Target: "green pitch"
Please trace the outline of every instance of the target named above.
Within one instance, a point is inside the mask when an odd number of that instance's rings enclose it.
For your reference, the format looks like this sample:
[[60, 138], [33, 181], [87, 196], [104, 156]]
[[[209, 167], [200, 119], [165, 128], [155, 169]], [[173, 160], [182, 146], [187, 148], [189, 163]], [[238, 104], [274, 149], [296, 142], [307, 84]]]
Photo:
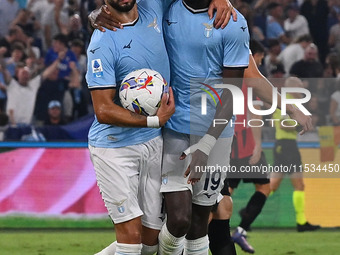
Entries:
[[[0, 243], [1, 255], [58, 255], [62, 254], [73, 255], [92, 255], [100, 250], [113, 241], [115, 237], [113, 231], [107, 230], [83, 230], [79, 231], [45, 230], [42, 231], [36, 230], [23, 231], [19, 230], [12, 230], [8, 231], [2, 230], [0, 233]], [[298, 233], [291, 229], [256, 229], [249, 233], [249, 240], [256, 250], [256, 254], [265, 255], [325, 255], [336, 255], [340, 253], [340, 231], [327, 229], [311, 233]], [[247, 254], [238, 249], [238, 254], [241, 255]]]

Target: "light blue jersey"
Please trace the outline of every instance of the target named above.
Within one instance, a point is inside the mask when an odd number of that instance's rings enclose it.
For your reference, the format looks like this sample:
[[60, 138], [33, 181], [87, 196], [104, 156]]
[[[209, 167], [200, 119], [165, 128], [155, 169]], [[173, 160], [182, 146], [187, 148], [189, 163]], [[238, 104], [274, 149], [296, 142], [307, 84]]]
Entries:
[[[212, 86], [222, 83], [222, 77], [223, 67], [232, 68], [246, 68], [249, 63], [249, 36], [246, 19], [238, 12], [238, 22], [230, 21], [224, 30], [212, 28], [214, 19], [210, 20], [206, 9], [197, 11], [190, 9], [182, 0], [178, 0], [170, 6], [168, 11], [165, 15], [163, 24], [165, 40], [170, 61], [171, 71], [171, 85], [174, 90], [176, 110], [174, 114], [167, 123], [166, 127], [181, 133], [199, 135], [204, 135], [212, 122], [215, 112], [215, 104], [208, 94], [207, 101], [207, 115], [203, 116], [201, 113], [201, 97], [204, 89], [213, 95], [215, 94], [205, 85], [193, 82], [193, 79], [199, 78], [200, 82]], [[223, 132], [221, 137], [228, 137], [233, 136], [233, 129], [229, 125]], [[219, 103], [217, 96], [215, 95], [215, 100]], [[222, 90], [216, 91], [221, 95]], [[191, 80], [195, 85], [190, 85]]]
[[[88, 63], [86, 77], [89, 89], [117, 89], [115, 103], [120, 105], [119, 96], [119, 87], [124, 77], [129, 73], [137, 69], [146, 68], [152, 69], [158, 71], [169, 83], [170, 79], [170, 71], [169, 62], [163, 38], [162, 24], [163, 8], [161, 0], [143, 0], [138, 2], [138, 10], [139, 16], [137, 20], [130, 24], [126, 24], [123, 29], [116, 32], [108, 30], [104, 33], [97, 30], [94, 31], [87, 51]], [[89, 144], [95, 147], [114, 148], [138, 144], [145, 142], [161, 134], [160, 129], [146, 128], [127, 128], [104, 124], [100, 124], [96, 117], [89, 131]]]

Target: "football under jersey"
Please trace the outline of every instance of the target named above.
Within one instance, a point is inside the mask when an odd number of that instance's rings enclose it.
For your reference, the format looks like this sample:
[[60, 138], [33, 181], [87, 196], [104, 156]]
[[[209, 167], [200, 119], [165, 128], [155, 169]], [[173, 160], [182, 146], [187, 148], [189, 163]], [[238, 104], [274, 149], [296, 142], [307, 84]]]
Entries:
[[[130, 24], [125, 24], [124, 29], [114, 32], [108, 29], [104, 33], [97, 30], [94, 31], [87, 52], [88, 61], [86, 77], [89, 90], [98, 89], [117, 89], [116, 96], [113, 100], [116, 104], [121, 105], [119, 99], [119, 89], [122, 79], [129, 73], [137, 69], [146, 68], [152, 69], [158, 71], [169, 83], [170, 77], [170, 71], [169, 62], [163, 38], [162, 27], [163, 6], [161, 0], [140, 0], [138, 5], [139, 18]], [[96, 147], [122, 147], [142, 143], [160, 135], [160, 129], [148, 128], [130, 128], [104, 124], [100, 124], [96, 117], [89, 131], [89, 144]]]
[[[167, 128], [186, 134], [204, 135], [212, 122], [215, 114], [215, 104], [214, 100], [219, 103], [218, 98], [210, 89], [207, 85], [222, 84], [222, 77], [223, 67], [236, 68], [247, 68], [249, 61], [249, 35], [246, 21], [242, 15], [238, 12], [238, 22], [230, 21], [224, 30], [212, 28], [214, 19], [210, 20], [207, 11], [209, 9], [194, 10], [189, 7], [181, 0], [176, 0], [169, 8], [165, 15], [163, 23], [164, 35], [170, 61], [171, 71], [171, 85], [174, 92], [176, 109], [174, 114], [166, 124]], [[207, 115], [201, 115], [201, 99], [202, 93], [210, 93], [214, 99], [208, 95], [207, 104]], [[229, 137], [233, 135], [233, 129], [229, 124], [220, 137]], [[222, 91], [216, 89], [220, 96]]]

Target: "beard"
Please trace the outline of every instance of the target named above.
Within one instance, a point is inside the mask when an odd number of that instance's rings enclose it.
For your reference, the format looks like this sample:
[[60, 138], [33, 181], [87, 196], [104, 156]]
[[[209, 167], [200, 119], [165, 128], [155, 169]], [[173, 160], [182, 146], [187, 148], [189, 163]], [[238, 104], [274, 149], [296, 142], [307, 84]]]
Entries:
[[111, 7], [120, 12], [128, 12], [133, 8], [136, 3], [136, 0], [133, 0], [129, 3], [121, 5], [119, 4], [120, 0], [111, 0], [107, 2], [109, 3]]

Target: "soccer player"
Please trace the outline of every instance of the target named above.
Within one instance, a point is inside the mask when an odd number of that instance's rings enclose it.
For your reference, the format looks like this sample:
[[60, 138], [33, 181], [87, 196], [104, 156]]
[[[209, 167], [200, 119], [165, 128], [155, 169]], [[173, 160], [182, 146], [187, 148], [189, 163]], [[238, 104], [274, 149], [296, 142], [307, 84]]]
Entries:
[[[235, 188], [237, 188], [241, 180], [246, 183], [253, 183], [255, 186], [255, 191], [254, 193], [248, 202], [247, 206], [240, 211], [241, 218], [241, 222], [231, 236], [232, 240], [240, 246], [245, 251], [251, 253], [255, 252], [254, 248], [247, 243], [246, 234], [252, 223], [260, 213], [270, 192], [269, 178], [267, 174], [257, 173], [247, 173], [242, 176], [233, 176], [233, 172], [228, 175], [229, 189], [231, 196]], [[247, 124], [237, 124], [235, 127], [235, 131], [234, 140], [232, 146], [232, 155], [230, 165], [235, 166], [237, 170], [245, 166], [257, 166], [259, 167], [267, 165], [266, 159], [262, 149], [261, 127], [247, 127]], [[255, 40], [251, 40], [250, 47], [252, 54], [257, 66], [261, 65], [265, 50], [261, 44]], [[237, 115], [237, 123], [248, 123], [248, 120], [255, 119], [263, 119], [259, 116], [252, 113], [247, 113], [244, 115]], [[254, 108], [260, 109], [263, 104], [261, 100], [255, 99], [253, 102]], [[246, 80], [242, 87], [244, 96], [247, 98], [247, 91]], [[245, 109], [248, 109], [247, 101], [245, 99]]]
[[125, 109], [120, 106], [118, 94], [120, 82], [129, 73], [137, 69], [148, 68], [158, 71], [168, 81], [170, 80], [169, 67], [169, 61], [164, 42], [161, 23], [163, 6], [161, 1], [155, 0], [142, 1], [137, 5], [135, 0], [106, 0], [107, 11], [122, 23], [125, 28], [116, 32], [108, 31], [104, 33], [98, 30], [94, 31], [87, 51], [88, 61], [88, 68], [86, 76], [88, 86], [91, 92], [95, 114], [95, 119], [89, 131], [89, 148], [96, 175], [99, 188], [110, 217], [114, 223], [117, 241], [115, 254], [140, 254], [143, 248], [143, 254], [154, 254], [157, 250], [158, 234], [162, 224], [162, 215], [161, 208], [162, 198], [159, 192], [161, 180], [161, 161], [163, 144], [160, 127], [164, 125], [175, 110], [173, 94], [170, 88], [168, 102], [165, 94], [162, 99], [161, 104], [156, 116], [148, 117], [136, 114]]
[[[207, 14], [210, 1], [203, 0], [199, 1], [186, 0], [173, 2], [165, 16], [164, 21], [165, 40], [169, 56], [171, 69], [171, 82], [174, 92], [176, 107], [175, 113], [168, 122], [163, 132], [164, 144], [162, 171], [162, 184], [161, 191], [164, 195], [167, 218], [159, 236], [159, 254], [181, 254], [184, 247], [184, 254], [208, 254], [208, 242], [207, 231], [209, 214], [223, 185], [226, 173], [217, 171], [213, 173], [192, 170], [187, 165], [196, 166], [216, 165], [228, 167], [231, 148], [231, 144], [234, 131], [232, 127], [219, 125], [214, 128], [211, 124], [213, 119], [224, 119], [229, 120], [232, 116], [232, 100], [229, 90], [223, 91], [222, 96], [222, 105], [218, 104], [214, 113], [215, 107], [207, 107], [209, 111], [205, 117], [201, 115], [201, 92], [202, 84], [211, 85], [222, 83], [222, 78], [228, 78], [227, 82], [241, 87], [244, 70], [248, 65], [249, 59], [249, 35], [246, 21], [241, 14], [237, 12], [238, 18], [237, 22], [229, 22], [226, 28], [222, 30], [215, 29]], [[190, 147], [190, 154], [187, 150], [191, 139], [199, 141]]]
[[[212, 219], [209, 225], [209, 229], [208, 234], [210, 243], [208, 244], [213, 255], [222, 255], [226, 254], [235, 255], [236, 251], [232, 241], [231, 243], [229, 221], [232, 214], [232, 201], [230, 195], [228, 181], [225, 181], [225, 185], [221, 192], [224, 197], [219, 203], [216, 210], [212, 215]], [[260, 98], [261, 100], [270, 105], [272, 104], [273, 85], [262, 75], [257, 67], [262, 54], [255, 55], [255, 59], [250, 53], [249, 58], [249, 67], [244, 71], [245, 84], [248, 86], [253, 88], [254, 94]], [[302, 135], [306, 132], [312, 129], [312, 122], [310, 117], [305, 115], [298, 109], [292, 105], [287, 105], [287, 112], [291, 118], [296, 120], [301, 126], [303, 130], [299, 133]], [[250, 249], [246, 239], [245, 232], [243, 232], [239, 239], [243, 241], [243, 247], [249, 251], [254, 248]], [[280, 94], [277, 94], [278, 98], [278, 108], [281, 104], [281, 98]]]
[[[274, 162], [275, 166], [295, 166], [298, 170], [302, 164], [301, 157], [296, 141], [297, 137], [297, 132], [295, 127], [286, 127], [281, 125], [281, 121], [288, 117], [281, 115], [281, 112], [278, 108], [273, 115], [273, 119], [279, 119], [280, 121], [275, 122], [275, 128], [276, 132], [275, 134], [276, 140], [274, 150]], [[303, 172], [290, 173], [290, 179], [294, 189], [293, 194], [293, 203], [295, 211], [297, 227], [297, 232], [312, 231], [319, 229], [320, 225], [313, 225], [308, 222], [305, 215], [305, 200], [303, 176]], [[275, 192], [279, 187], [283, 177], [284, 173], [272, 173], [271, 175], [270, 182], [271, 190]], [[295, 77], [290, 77], [285, 82], [285, 87], [303, 87], [303, 84], [301, 80]], [[298, 98], [300, 94], [290, 93], [288, 98]]]

